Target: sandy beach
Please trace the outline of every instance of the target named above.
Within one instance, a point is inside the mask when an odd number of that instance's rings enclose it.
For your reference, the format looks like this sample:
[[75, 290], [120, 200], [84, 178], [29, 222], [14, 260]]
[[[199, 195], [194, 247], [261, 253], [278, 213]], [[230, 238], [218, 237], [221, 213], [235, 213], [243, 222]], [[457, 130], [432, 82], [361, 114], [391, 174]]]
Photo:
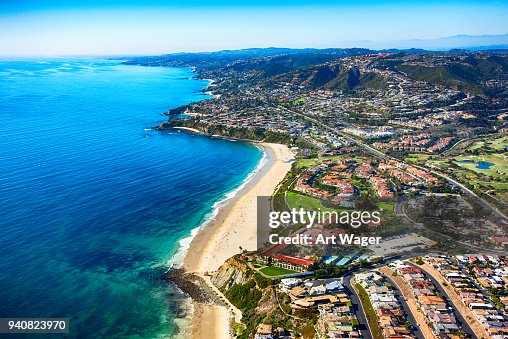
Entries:
[[199, 134], [203, 134], [202, 132], [196, 129], [187, 127], [173, 127], [174, 129], [181, 130], [194, 133]]
[[192, 328], [191, 333], [192, 338], [221, 338], [231, 338], [229, 331], [230, 313], [225, 307], [216, 305], [206, 305], [206, 307], [199, 305], [194, 310], [193, 319], [192, 317], [191, 324]]
[[[192, 241], [189, 249], [184, 259], [183, 266], [187, 272], [192, 272], [203, 277], [219, 268], [226, 259], [240, 252], [240, 247], [249, 250], [256, 250], [256, 218], [257, 214], [256, 201], [258, 196], [270, 196], [291, 168], [290, 160], [295, 157], [286, 145], [263, 143], [258, 144], [265, 149], [267, 156], [266, 163], [245, 187], [219, 211], [216, 217], [201, 229]], [[238, 317], [238, 311], [219, 306], [205, 307], [195, 304], [195, 311], [192, 321], [192, 338], [205, 338], [210, 337], [210, 333], [214, 333], [214, 338], [230, 338], [228, 317], [233, 316]]]

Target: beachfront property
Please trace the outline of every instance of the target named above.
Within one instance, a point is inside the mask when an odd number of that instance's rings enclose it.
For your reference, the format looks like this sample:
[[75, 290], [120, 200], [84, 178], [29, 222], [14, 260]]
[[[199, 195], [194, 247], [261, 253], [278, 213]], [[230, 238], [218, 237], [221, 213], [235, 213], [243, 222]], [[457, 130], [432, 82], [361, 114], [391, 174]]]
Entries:
[[304, 280], [296, 278], [286, 278], [281, 280], [277, 288], [278, 292], [287, 295], [291, 301], [289, 307], [296, 309], [309, 309], [317, 311], [319, 314], [316, 330], [318, 338], [362, 338], [361, 334], [358, 330], [359, 323], [354, 313], [351, 300], [345, 292], [344, 287], [338, 278], [320, 279], [310, 279]]
[[[414, 165], [389, 156], [395, 151], [436, 154], [448, 149], [457, 140], [444, 129], [443, 134], [421, 129], [444, 125], [467, 116], [467, 112], [460, 113], [455, 105], [470, 104], [474, 95], [415, 80], [393, 70], [376, 68], [375, 61], [390, 55], [375, 54], [370, 56], [353, 56], [328, 64], [347, 68], [353, 66], [366, 73], [380, 76], [389, 87], [384, 91], [371, 90], [353, 97], [340, 90], [313, 89], [283, 81], [266, 86], [258, 82], [250, 83], [248, 74], [235, 73], [216, 88], [221, 96], [210, 100], [192, 104], [185, 108], [190, 112], [199, 112], [198, 125], [206, 131], [219, 130], [226, 135], [241, 129], [247, 135], [265, 140], [267, 131], [280, 133], [279, 137], [299, 151], [288, 194], [287, 204], [311, 209], [316, 206], [354, 208], [361, 196], [374, 196], [379, 208], [400, 215], [400, 210], [393, 206], [396, 197], [412, 193], [431, 194], [453, 189], [454, 185], [422, 165]], [[335, 313], [342, 297], [321, 282], [311, 287], [295, 276], [295, 272], [308, 272], [315, 259], [293, 255], [275, 255], [278, 251], [273, 251], [271, 256], [260, 256], [258, 261], [281, 270], [272, 275], [265, 269], [265, 276], [293, 277], [280, 283], [280, 291], [291, 298], [291, 307], [324, 311], [323, 318]], [[441, 296], [425, 281], [415, 280], [411, 286], [420, 308], [438, 336], [452, 338], [455, 332], [460, 330], [455, 315]], [[431, 245], [417, 234], [412, 233], [396, 239], [389, 239], [373, 253], [377, 256], [385, 256], [392, 252]], [[380, 308], [379, 320], [386, 337], [407, 336], [400, 322], [400, 313], [395, 309]], [[394, 301], [387, 290], [377, 285], [371, 296], [375, 306], [392, 307]], [[341, 257], [324, 257], [324, 263], [350, 269], [355, 260], [353, 256], [345, 255]], [[344, 331], [346, 323], [337, 323], [335, 327], [324, 324], [322, 333], [331, 333], [333, 329]], [[303, 234], [314, 230], [297, 230]], [[274, 249], [282, 249], [283, 245], [274, 245]], [[371, 145], [384, 151], [378, 153]]]
[[254, 339], [271, 339], [278, 338], [276, 339], [295, 338], [287, 330], [281, 327], [273, 328], [273, 326], [269, 324], [265, 324], [263, 323], [258, 326], [258, 327], [254, 335]]
[[363, 273], [358, 273], [354, 275], [353, 280], [365, 291], [374, 310], [378, 326], [381, 329], [383, 338], [396, 338], [400, 339], [407, 338], [414, 338], [402, 306], [396, 296], [391, 285], [386, 280], [383, 276], [373, 271]]
[[294, 256], [282, 255], [277, 255], [271, 256], [261, 255], [256, 258], [261, 263], [265, 264], [269, 264], [272, 266], [293, 271], [300, 272], [305, 272], [309, 271], [310, 266], [317, 260], [314, 258], [302, 258]]
[[436, 270], [447, 284], [451, 286], [462, 302], [471, 312], [476, 319], [492, 338], [500, 339], [508, 337], [508, 319], [507, 315], [508, 307], [508, 268], [506, 258], [493, 255], [458, 255], [453, 257], [442, 255], [429, 255], [422, 258], [424, 262]]

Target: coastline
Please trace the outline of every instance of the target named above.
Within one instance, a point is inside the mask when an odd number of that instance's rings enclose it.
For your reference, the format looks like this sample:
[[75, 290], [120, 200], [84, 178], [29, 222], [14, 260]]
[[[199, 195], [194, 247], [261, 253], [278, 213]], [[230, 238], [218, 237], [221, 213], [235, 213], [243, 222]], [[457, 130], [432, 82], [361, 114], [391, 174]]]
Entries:
[[173, 127], [174, 129], [181, 130], [192, 133], [197, 134], [203, 134], [202, 132], [196, 129], [187, 127], [183, 127], [177, 126], [179, 127]]
[[[287, 146], [279, 144], [263, 143], [253, 143], [263, 148], [267, 160], [233, 197], [228, 200], [224, 206], [220, 207], [216, 215], [210, 221], [203, 225], [192, 239], [184, 257], [182, 265], [185, 271], [193, 274], [203, 279], [213, 291], [214, 286], [210, 284], [207, 275], [216, 270], [229, 258], [240, 252], [240, 248], [248, 250], [255, 250], [257, 245], [256, 232], [256, 220], [257, 216], [256, 201], [258, 196], [270, 196], [291, 168], [290, 160], [295, 157]], [[213, 332], [215, 338], [230, 338], [229, 319], [233, 315], [238, 322], [242, 314], [230, 304], [229, 309], [221, 305], [211, 305], [193, 301], [194, 311], [191, 322], [191, 331], [193, 339], [207, 337]]]

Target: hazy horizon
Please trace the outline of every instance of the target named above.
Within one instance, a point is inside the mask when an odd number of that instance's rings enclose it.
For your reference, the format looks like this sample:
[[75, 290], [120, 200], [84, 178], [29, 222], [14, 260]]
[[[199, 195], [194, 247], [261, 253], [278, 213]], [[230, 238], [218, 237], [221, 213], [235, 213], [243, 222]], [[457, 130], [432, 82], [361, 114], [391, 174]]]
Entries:
[[[508, 4], [495, 1], [484, 1], [472, 0], [466, 2], [448, 1], [360, 1], [275, 1], [241, 2], [219, 1], [208, 2], [197, 0], [183, 2], [173, 1], [169, 3], [155, 0], [140, 3], [136, 1], [58, 1], [21, 0], [14, 3], [4, 1], [0, 10], [0, 30], [10, 33], [0, 36], [0, 56], [83, 56], [154, 55], [183, 52], [205, 52], [232, 49], [279, 47], [286, 48], [337, 48], [360, 47], [377, 49], [422, 47], [407, 45], [408, 41], [429, 41], [461, 35], [481, 36], [486, 35], [502, 35], [508, 33]], [[507, 44], [508, 36], [493, 38], [493, 44]], [[445, 44], [434, 49], [447, 48]]]

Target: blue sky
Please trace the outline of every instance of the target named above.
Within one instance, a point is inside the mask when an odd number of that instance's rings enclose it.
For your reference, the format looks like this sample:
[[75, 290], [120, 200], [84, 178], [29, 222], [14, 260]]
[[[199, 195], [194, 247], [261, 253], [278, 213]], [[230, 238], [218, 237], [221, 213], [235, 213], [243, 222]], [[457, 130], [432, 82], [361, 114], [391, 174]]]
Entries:
[[185, 51], [207, 51], [256, 47], [347, 47], [369, 45], [367, 41], [384, 42], [412, 39], [431, 39], [461, 34], [476, 35], [508, 33], [508, 1], [395, 1], [344, 1], [308, 0], [206, 1], [198, 0], [178, 1], [158, 0], [136, 1], [131, 0], [115, 1], [59, 1], [55, 0], [37, 1], [24, 0], [0, 1], [0, 55], [79, 55], [158, 54]]

